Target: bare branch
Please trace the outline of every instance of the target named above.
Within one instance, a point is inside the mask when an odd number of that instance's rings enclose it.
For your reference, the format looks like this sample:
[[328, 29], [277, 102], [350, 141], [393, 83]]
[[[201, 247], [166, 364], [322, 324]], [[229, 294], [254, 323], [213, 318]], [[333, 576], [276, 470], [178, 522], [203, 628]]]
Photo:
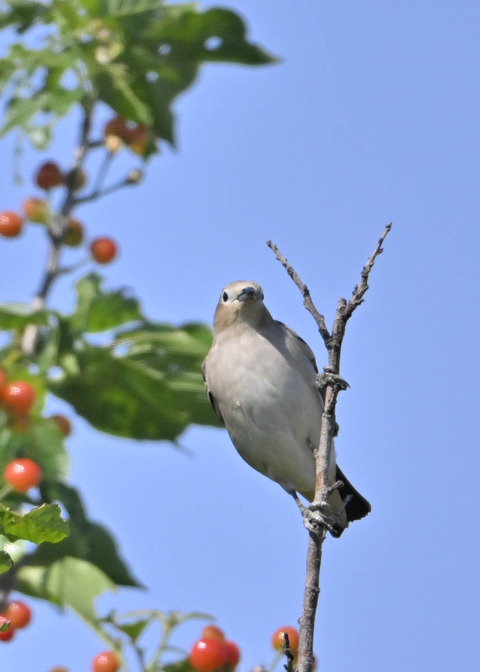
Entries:
[[389, 223], [385, 228], [379, 240], [375, 249], [361, 272], [361, 279], [360, 284], [355, 287], [353, 291], [352, 296], [346, 307], [346, 320], [348, 320], [355, 310], [363, 301], [364, 296], [369, 287], [368, 282], [369, 275], [377, 258], [383, 251], [382, 246], [386, 237], [392, 228], [392, 223]]
[[278, 247], [270, 240], [266, 242], [270, 249], [275, 253], [276, 257], [285, 268], [287, 272], [301, 292], [304, 299], [304, 306], [312, 315], [317, 325], [319, 331], [326, 345], [331, 337], [325, 323], [325, 318], [316, 308], [311, 298], [308, 287], [303, 283], [296, 272], [285, 257], [281, 253]]
[[[361, 282], [355, 287], [349, 303], [342, 297], [338, 302], [331, 336], [326, 326], [324, 318], [315, 307], [308, 289], [288, 261], [271, 241], [266, 242], [302, 293], [305, 306], [314, 318], [328, 352], [328, 365], [317, 379], [317, 384], [324, 401], [319, 447], [312, 446], [316, 468], [316, 483], [314, 500], [308, 510], [312, 517], [318, 511], [318, 516], [313, 527], [307, 523], [304, 509], [304, 518], [309, 534], [303, 607], [300, 619], [300, 632], [298, 672], [311, 672], [314, 660], [313, 647], [315, 618], [320, 590], [319, 583], [323, 541], [330, 526], [329, 519], [325, 514], [328, 509], [328, 500], [331, 493], [342, 485], [341, 481], [331, 484], [329, 480], [329, 468], [332, 442], [338, 431], [336, 419], [336, 410], [337, 398], [340, 391], [347, 389], [348, 385], [340, 376], [340, 356], [347, 321], [362, 302], [368, 287], [368, 278], [376, 259], [382, 251], [382, 245], [392, 226], [388, 224], [385, 228], [374, 251], [361, 272]], [[304, 508], [295, 492], [294, 496], [300, 509]]]

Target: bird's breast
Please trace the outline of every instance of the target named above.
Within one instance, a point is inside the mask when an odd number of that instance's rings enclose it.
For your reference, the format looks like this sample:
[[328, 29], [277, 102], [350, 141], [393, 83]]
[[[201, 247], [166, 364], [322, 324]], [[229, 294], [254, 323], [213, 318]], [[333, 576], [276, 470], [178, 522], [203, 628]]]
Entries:
[[207, 361], [207, 384], [217, 403], [232, 441], [240, 454], [251, 466], [288, 488], [303, 492], [311, 491], [314, 485], [315, 471], [313, 456], [308, 444], [318, 445], [321, 425], [322, 402], [315, 386], [315, 371], [303, 352], [292, 350], [291, 344], [282, 341], [274, 344], [259, 335], [256, 339], [240, 336], [233, 346], [223, 347], [221, 341], [212, 348]]

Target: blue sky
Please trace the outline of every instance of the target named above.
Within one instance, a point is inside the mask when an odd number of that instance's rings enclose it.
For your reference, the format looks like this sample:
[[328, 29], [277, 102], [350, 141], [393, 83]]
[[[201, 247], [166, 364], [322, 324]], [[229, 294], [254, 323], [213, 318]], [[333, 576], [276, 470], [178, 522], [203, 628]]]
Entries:
[[[106, 272], [109, 287], [129, 286], [141, 297], [148, 316], [175, 323], [193, 320], [210, 321], [222, 286], [238, 278], [261, 282], [269, 310], [307, 340], [323, 365], [324, 349], [298, 291], [264, 243], [273, 238], [310, 288], [317, 305], [331, 325], [338, 297], [349, 296], [384, 226], [391, 220], [395, 224], [373, 271], [366, 300], [348, 325], [341, 371], [352, 387], [339, 398], [337, 450], [341, 467], [372, 504], [371, 516], [352, 525], [341, 539], [325, 542], [315, 648], [322, 670], [408, 671], [470, 669], [478, 665], [479, 536], [476, 515], [479, 507], [478, 358], [480, 90], [478, 86], [480, 8], [476, 2], [334, 2], [270, 3], [249, 0], [228, 3], [247, 19], [253, 38], [283, 60], [277, 65], [256, 69], [213, 65], [204, 69], [196, 86], [177, 103], [179, 152], [166, 151], [149, 165], [143, 185], [81, 209], [78, 213], [93, 235], [110, 234], [119, 239], [122, 255]], [[126, 591], [100, 598], [99, 610], [149, 607], [210, 612], [243, 651], [242, 670], [270, 662], [269, 636], [277, 626], [295, 623], [300, 614], [307, 540], [296, 506], [280, 488], [243, 464], [224, 431], [192, 427], [181, 437], [182, 452], [165, 443], [135, 443], [100, 435], [78, 418], [69, 444], [72, 455], [71, 482], [83, 489], [90, 515], [114, 529], [123, 553], [149, 592]], [[35, 624], [0, 652], [5, 672], [45, 672], [56, 663], [80, 672], [104, 645], [75, 617], [35, 603]], [[0, 242], [1, 300], [29, 300], [44, 262], [43, 241], [36, 230], [18, 242]], [[0, 173], [1, 209], [13, 209], [32, 191], [27, 178], [43, 157], [27, 151], [21, 161], [27, 184], [15, 189], [11, 173], [13, 141], [1, 140], [4, 169]], [[50, 157], [68, 163], [75, 136], [74, 118], [60, 128]], [[60, 282], [51, 299], [56, 307], [69, 308], [72, 286]], [[188, 649], [200, 632], [200, 622], [181, 629], [176, 643]]]

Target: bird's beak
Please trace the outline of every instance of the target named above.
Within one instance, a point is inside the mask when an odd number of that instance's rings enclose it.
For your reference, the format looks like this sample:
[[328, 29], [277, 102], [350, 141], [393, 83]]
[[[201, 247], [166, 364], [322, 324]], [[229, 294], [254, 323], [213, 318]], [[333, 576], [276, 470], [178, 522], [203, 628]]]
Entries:
[[253, 287], [249, 286], [249, 287], [244, 288], [237, 298], [238, 301], [243, 302], [250, 299], [255, 299], [256, 297], [255, 289]]

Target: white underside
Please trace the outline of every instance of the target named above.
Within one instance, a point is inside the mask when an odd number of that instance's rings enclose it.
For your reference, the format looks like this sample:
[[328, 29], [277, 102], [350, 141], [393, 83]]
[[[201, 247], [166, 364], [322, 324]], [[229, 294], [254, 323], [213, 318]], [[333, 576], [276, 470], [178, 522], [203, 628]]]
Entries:
[[[242, 458], [255, 469], [290, 491], [294, 490], [308, 497], [312, 497], [315, 486], [315, 464], [310, 445], [319, 446], [322, 409], [322, 400], [316, 388], [316, 373], [311, 363], [298, 343], [298, 339], [282, 325], [278, 324], [274, 345], [256, 331], [253, 337], [249, 330], [238, 334], [234, 347], [223, 348], [221, 335], [207, 357], [207, 385], [217, 402], [231, 439]], [[330, 479], [335, 480], [335, 458], [332, 454]], [[224, 375], [214, 375], [218, 371], [222, 371]]]

